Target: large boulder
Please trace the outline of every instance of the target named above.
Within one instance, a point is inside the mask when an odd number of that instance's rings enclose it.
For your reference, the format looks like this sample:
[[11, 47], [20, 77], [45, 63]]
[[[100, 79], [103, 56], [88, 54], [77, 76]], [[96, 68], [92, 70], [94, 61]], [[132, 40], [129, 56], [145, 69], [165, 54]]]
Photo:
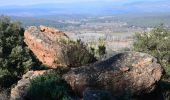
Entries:
[[112, 95], [110, 92], [101, 90], [88, 90], [88, 89], [84, 91], [83, 96], [83, 100], [116, 100]]
[[47, 70], [43, 70], [41, 71], [29, 71], [25, 74], [23, 75], [22, 79], [18, 81], [17, 85], [13, 88], [11, 90], [10, 100], [24, 100], [24, 98], [27, 94], [27, 90], [30, 84], [30, 80], [36, 78], [36, 77], [41, 75], [45, 73], [46, 71], [47, 73]]
[[24, 35], [25, 39], [25, 43], [27, 44], [29, 48], [41, 62], [51, 68], [66, 67], [78, 66], [82, 65], [82, 63], [79, 62], [78, 59], [83, 60], [81, 59], [86, 59], [86, 62], [84, 63], [83, 64], [89, 63], [94, 61], [91, 56], [92, 56], [81, 43], [74, 42], [68, 38], [68, 36], [64, 33], [54, 28], [43, 26], [38, 27], [32, 26], [25, 31]]
[[125, 53], [120, 53], [104, 61], [100, 61], [93, 64], [89, 66], [83, 66], [78, 68], [74, 68], [66, 74], [63, 76], [68, 83], [69, 84], [70, 84], [72, 88], [75, 93], [81, 95], [79, 96], [83, 96], [83, 92], [88, 88], [94, 90], [92, 89], [105, 90], [110, 92], [115, 96], [120, 96], [126, 94], [130, 94], [137, 95], [145, 93], [149, 93], [155, 89], [156, 85], [161, 78], [162, 74], [162, 69], [160, 65], [155, 58], [147, 54], [136, 52], [123, 52]]

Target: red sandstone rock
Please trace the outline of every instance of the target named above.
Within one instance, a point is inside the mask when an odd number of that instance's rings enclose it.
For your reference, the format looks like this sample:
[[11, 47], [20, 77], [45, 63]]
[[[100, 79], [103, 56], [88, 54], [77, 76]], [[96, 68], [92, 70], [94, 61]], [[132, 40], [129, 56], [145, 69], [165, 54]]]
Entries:
[[[65, 35], [66, 34], [55, 30], [51, 28], [47, 28], [44, 26], [38, 27], [40, 28], [35, 27], [31, 26], [33, 27], [29, 27], [25, 32], [24, 35], [25, 39], [25, 43], [27, 44], [30, 49], [42, 63], [53, 68], [55, 68], [59, 66], [61, 66], [61, 64], [60, 63], [56, 63], [57, 59], [56, 56], [58, 56], [58, 52], [60, 52], [60, 48], [59, 45], [54, 45], [56, 44], [55, 41], [56, 41], [58, 37], [63, 38], [69, 38]], [[63, 64], [62, 66], [64, 66]]]
[[67, 38], [69, 37], [64, 33], [61, 31], [57, 29], [44, 26], [41, 25], [39, 28], [41, 29], [39, 30], [45, 34], [45, 36], [46, 36], [52, 40], [55, 41], [57, 37], [58, 38], [64, 37]]
[[[83, 64], [77, 60], [82, 60], [85, 58], [87, 61], [87, 63], [90, 63], [94, 61], [91, 56], [91, 55], [85, 47], [79, 44], [74, 45], [70, 45], [66, 43], [61, 43], [61, 41], [70, 41], [67, 35], [64, 33], [54, 28], [51, 28], [43, 26], [38, 27], [32, 26], [27, 29], [24, 34], [25, 39], [25, 43], [29, 46], [28, 47], [43, 64], [46, 65], [51, 68], [65, 67], [80, 66]], [[83, 54], [80, 56], [78, 55]], [[78, 56], [80, 57], [77, 57]]]

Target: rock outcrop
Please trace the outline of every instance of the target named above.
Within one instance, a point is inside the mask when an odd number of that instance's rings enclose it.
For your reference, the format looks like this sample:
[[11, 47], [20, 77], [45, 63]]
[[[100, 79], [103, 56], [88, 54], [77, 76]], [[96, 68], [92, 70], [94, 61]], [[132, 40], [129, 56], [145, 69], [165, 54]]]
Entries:
[[[57, 68], [63, 66], [61, 67], [79, 66], [81, 65], [80, 62], [76, 62], [78, 58], [79, 59], [84, 59], [83, 57], [87, 58], [89, 55], [89, 58], [92, 58], [88, 52], [85, 48], [78, 48], [80, 44], [71, 45], [71, 47], [67, 42], [71, 41], [66, 34], [54, 28], [51, 28], [44, 26], [37, 27], [33, 26], [27, 29], [24, 34], [25, 39], [25, 43], [27, 44], [29, 48], [44, 65], [46, 65], [51, 68]], [[94, 61], [89, 59], [88, 63]], [[82, 55], [80, 58], [79, 54], [78, 53], [81, 53]], [[77, 57], [78, 55], [79, 57]], [[77, 53], [77, 56], [76, 54]]]
[[84, 91], [88, 88], [94, 90], [98, 89], [99, 90], [106, 90], [110, 92], [115, 96], [120, 96], [124, 94], [131, 93], [129, 94], [137, 95], [145, 93], [149, 93], [154, 90], [158, 81], [161, 79], [162, 73], [162, 69], [160, 65], [161, 64], [158, 64], [156, 59], [151, 56], [147, 54], [135, 52], [126, 52], [124, 53], [120, 53], [104, 61], [98, 62], [95, 63], [89, 66], [85, 66], [77, 68], [73, 68], [73, 69], [63, 76], [68, 83], [69, 84], [70, 84], [74, 92], [79, 95], [82, 96]]
[[27, 94], [27, 90], [30, 84], [30, 80], [36, 78], [36, 77], [41, 75], [45, 73], [46, 72], [48, 71], [46, 70], [42, 70], [44, 71], [28, 71], [27, 73], [23, 75], [22, 79], [18, 81], [17, 85], [11, 90], [11, 93], [10, 100], [24, 100], [24, 98]]
[[[147, 93], [149, 93], [154, 90], [157, 85], [157, 84], [161, 78], [163, 69], [161, 68], [160, 64], [158, 64], [156, 59], [148, 54], [136, 52], [123, 52], [125, 53], [120, 53], [106, 60], [97, 62], [88, 66], [84, 66], [76, 68], [73, 68], [69, 71], [64, 74], [63, 77], [66, 81], [72, 88], [72, 89], [78, 97], [74, 97], [76, 98], [80, 98], [79, 97], [83, 98], [83, 100], [101, 100], [104, 98], [108, 100], [114, 100], [127, 94], [131, 96], [132, 95], [139, 95]], [[43, 71], [30, 71], [26, 73], [23, 77], [11, 91], [11, 100], [24, 100], [24, 98], [27, 94], [27, 90], [30, 84], [30, 80], [49, 71], [50, 73], [50, 70], [45, 70]]]
[[38, 27], [32, 26], [33, 27], [29, 27], [25, 32], [24, 35], [25, 39], [25, 43], [27, 44], [29, 48], [43, 64], [51, 67], [61, 66], [60, 64], [55, 62], [56, 60], [56, 56], [60, 55], [57, 53], [60, 51], [60, 47], [57, 45], [55, 45], [56, 43], [57, 38], [68, 38], [64, 33], [52, 28], [50, 28], [43, 26]]
[[112, 95], [111, 93], [107, 91], [97, 90], [88, 90], [88, 89], [84, 91], [83, 96], [83, 100], [116, 100]]

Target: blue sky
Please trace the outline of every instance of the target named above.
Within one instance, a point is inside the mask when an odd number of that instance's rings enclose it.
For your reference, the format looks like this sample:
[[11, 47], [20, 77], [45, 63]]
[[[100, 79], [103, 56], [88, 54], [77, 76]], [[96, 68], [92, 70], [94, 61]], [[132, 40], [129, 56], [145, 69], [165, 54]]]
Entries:
[[121, 4], [126, 3], [141, 2], [145, 2], [145, 3], [153, 1], [151, 2], [159, 2], [170, 1], [168, 0], [0, 0], [0, 6], [13, 5], [22, 5], [20, 6], [24, 5], [22, 6], [29, 5], [44, 4], [48, 3], [48, 4], [52, 3], [52, 4], [67, 3], [75, 3], [80, 2], [78, 3], [83, 2], [89, 2], [87, 3], [94, 2], [99, 2], [103, 3], [101, 2], [106, 3], [106, 2], [117, 3], [123, 3]]
[[170, 0], [0, 0], [0, 14], [19, 15], [36, 15], [41, 14], [39, 15], [48, 14], [60, 14], [58, 13], [66, 14], [70, 13], [71, 14], [78, 13], [76, 14], [85, 13], [98, 14], [98, 13], [102, 14], [125, 13], [132, 13], [139, 12], [137, 13], [146, 12], [164, 12], [169, 13], [170, 11]]
[[0, 0], [0, 4], [1, 6], [8, 5], [33, 5], [40, 4], [44, 4], [48, 3], [48, 4], [52, 3], [53, 4], [66, 3], [70, 3], [85, 2], [111, 2], [109, 1], [116, 2], [121, 0]]

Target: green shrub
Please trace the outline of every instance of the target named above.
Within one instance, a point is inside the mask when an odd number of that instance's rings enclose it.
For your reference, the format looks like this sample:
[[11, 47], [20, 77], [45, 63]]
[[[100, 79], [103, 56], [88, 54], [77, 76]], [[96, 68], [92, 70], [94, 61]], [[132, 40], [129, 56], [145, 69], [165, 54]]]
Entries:
[[56, 42], [59, 42], [57, 43], [61, 45], [62, 54], [60, 58], [60, 62], [62, 62], [62, 63], [73, 67], [77, 67], [91, 63], [95, 61], [96, 61], [96, 59], [93, 54], [88, 51], [90, 50], [88, 50], [86, 45], [80, 40], [75, 41], [67, 39], [62, 39]]
[[72, 91], [68, 84], [61, 78], [60, 74], [56, 74], [55, 72], [51, 73], [47, 73], [32, 80], [31, 79], [31, 84], [29, 88], [28, 89], [28, 93], [26, 97], [26, 99], [31, 100], [70, 100], [71, 93]]
[[89, 50], [99, 61], [100, 59], [101, 61], [102, 57], [103, 59], [106, 53], [106, 48], [105, 41], [104, 40], [100, 38], [98, 42], [97, 43], [93, 42], [89, 43], [88, 47], [89, 47], [90, 50]]
[[4, 89], [0, 89], [0, 100], [9, 100], [10, 90], [9, 89], [5, 89], [4, 91]]
[[0, 16], [0, 66], [0, 87], [8, 88], [14, 83], [27, 71], [33, 66], [37, 63], [34, 62], [37, 62], [34, 57], [35, 56], [32, 56], [30, 52], [26, 46], [24, 42], [24, 36], [23, 38], [24, 33], [24, 29], [22, 28], [21, 23], [12, 21], [11, 22], [10, 18], [4, 16]]
[[170, 31], [167, 29], [163, 27], [165, 26], [161, 25], [158, 27], [153, 29], [152, 31], [148, 32], [140, 33], [136, 33], [135, 37], [134, 48], [135, 51], [144, 52], [149, 54], [157, 58], [159, 63], [163, 66], [166, 72], [166, 75], [170, 75]]
[[97, 52], [100, 58], [102, 58], [106, 53], [106, 48], [104, 44], [100, 44], [99, 43]]
[[[159, 85], [160, 85], [158, 90], [158, 94], [155, 95], [161, 96], [162, 100], [170, 100], [170, 86], [168, 77], [170, 77], [170, 30], [166, 28], [162, 25], [158, 26], [160, 27], [155, 28], [151, 31], [150, 32], [136, 33], [135, 37], [134, 48], [135, 51], [144, 52], [149, 54], [157, 58], [158, 61], [162, 66], [165, 70], [166, 73], [161, 81]], [[164, 80], [167, 80], [165, 83]]]

